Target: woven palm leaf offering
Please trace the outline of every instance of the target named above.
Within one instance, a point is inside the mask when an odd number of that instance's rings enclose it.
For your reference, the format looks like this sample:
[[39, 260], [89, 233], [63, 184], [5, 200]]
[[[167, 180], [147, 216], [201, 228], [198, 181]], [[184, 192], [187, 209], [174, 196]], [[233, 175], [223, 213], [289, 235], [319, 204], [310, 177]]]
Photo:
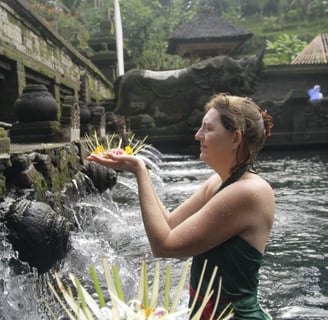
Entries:
[[137, 140], [134, 134], [131, 134], [126, 145], [123, 144], [123, 139], [119, 136], [115, 134], [111, 135], [110, 138], [107, 135], [104, 139], [104, 143], [100, 143], [99, 139], [96, 132], [95, 132], [93, 136], [91, 137], [88, 135], [85, 136], [87, 149], [91, 154], [94, 154], [107, 158], [109, 153], [114, 153], [119, 155], [123, 154], [130, 155], [135, 155], [150, 146], [145, 143], [147, 136], [141, 140]]
[[[144, 258], [142, 262], [138, 290], [136, 298], [130, 301], [125, 302], [117, 267], [115, 266], [110, 267], [106, 258], [103, 261], [104, 272], [110, 301], [105, 301], [106, 294], [103, 292], [94, 267], [90, 267], [90, 272], [94, 288], [96, 294], [88, 292], [75, 275], [69, 273], [69, 278], [74, 288], [66, 288], [58, 273], [55, 273], [55, 277], [58, 288], [50, 282], [47, 282], [52, 292], [70, 320], [89, 320], [93, 319], [106, 320], [165, 320], [188, 319], [193, 308], [185, 308], [178, 310], [178, 306], [187, 276], [190, 264], [190, 259], [187, 260], [184, 267], [172, 300], [170, 302], [170, 274], [171, 268], [167, 265], [165, 276], [165, 281], [164, 286], [160, 286], [160, 265], [158, 260], [155, 265], [151, 291], [148, 287], [148, 281], [147, 268]], [[190, 320], [199, 320], [204, 309], [207, 303], [213, 294], [213, 282], [217, 272], [215, 268], [201, 306]], [[219, 317], [214, 317], [216, 306], [210, 319], [218, 319], [225, 320], [232, 319], [233, 313], [229, 304]], [[164, 287], [164, 302], [162, 307], [158, 305], [161, 287]], [[50, 308], [50, 304], [45, 303], [54, 319], [58, 319]], [[206, 262], [202, 271], [202, 275], [204, 274], [206, 267]], [[196, 298], [197, 298], [201, 282], [196, 292]], [[219, 297], [219, 293], [215, 305], [218, 305]]]

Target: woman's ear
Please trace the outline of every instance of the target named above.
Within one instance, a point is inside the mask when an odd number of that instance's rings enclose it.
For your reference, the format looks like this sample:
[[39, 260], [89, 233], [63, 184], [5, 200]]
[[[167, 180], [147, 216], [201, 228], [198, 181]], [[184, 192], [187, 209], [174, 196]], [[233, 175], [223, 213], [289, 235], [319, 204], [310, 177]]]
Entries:
[[233, 149], [235, 149], [239, 147], [242, 142], [242, 134], [240, 129], [239, 129], [235, 131], [234, 130], [233, 137]]

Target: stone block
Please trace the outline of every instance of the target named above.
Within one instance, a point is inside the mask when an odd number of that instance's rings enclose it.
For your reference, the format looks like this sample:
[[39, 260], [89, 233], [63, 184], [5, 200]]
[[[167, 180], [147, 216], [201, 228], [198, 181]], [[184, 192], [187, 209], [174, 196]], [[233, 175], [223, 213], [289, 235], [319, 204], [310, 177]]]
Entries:
[[0, 139], [0, 154], [7, 153], [11, 152], [10, 151], [10, 139], [5, 137], [1, 138]]

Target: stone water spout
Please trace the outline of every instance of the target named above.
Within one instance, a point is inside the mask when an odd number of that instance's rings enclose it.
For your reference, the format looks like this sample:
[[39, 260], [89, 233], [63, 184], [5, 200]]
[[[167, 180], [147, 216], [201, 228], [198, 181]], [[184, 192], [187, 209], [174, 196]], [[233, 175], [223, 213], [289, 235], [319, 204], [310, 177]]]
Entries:
[[18, 201], [11, 205], [10, 209], [6, 215], [6, 224], [9, 230], [9, 241], [13, 244], [13, 248], [19, 252], [19, 258], [23, 261], [28, 262], [31, 267], [36, 267], [39, 274], [46, 272], [58, 261], [64, 258], [67, 251], [68, 244], [69, 232], [73, 226], [63, 217], [59, 215], [47, 204], [40, 202], [23, 199]]

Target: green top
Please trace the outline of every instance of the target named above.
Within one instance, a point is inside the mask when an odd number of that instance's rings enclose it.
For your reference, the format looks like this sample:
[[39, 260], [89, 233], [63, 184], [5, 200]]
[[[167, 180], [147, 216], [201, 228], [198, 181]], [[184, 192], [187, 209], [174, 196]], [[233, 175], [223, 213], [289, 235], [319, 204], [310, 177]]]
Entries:
[[[201, 288], [200, 292], [200, 296], [204, 296], [213, 271], [214, 267], [218, 265], [218, 275], [213, 284], [214, 294], [212, 298], [215, 302], [218, 293], [219, 283], [219, 278], [222, 277], [222, 285], [219, 305], [215, 315], [218, 317], [227, 304], [231, 302], [235, 313], [234, 320], [244, 319], [265, 320], [272, 318], [262, 309], [257, 300], [257, 290], [259, 279], [259, 275], [258, 271], [263, 262], [263, 254], [239, 236], [238, 235], [233, 237], [209, 251], [194, 257], [193, 258], [191, 269], [191, 279], [190, 283], [192, 290], [196, 291], [205, 260], [207, 260], [207, 266]], [[218, 192], [228, 185], [239, 179], [244, 172], [250, 169], [250, 165], [246, 165], [238, 170], [219, 188]], [[194, 309], [195, 311], [200, 307], [201, 303], [199, 298]], [[191, 294], [189, 306], [192, 306], [193, 298]], [[204, 316], [204, 320], [208, 317]]]

